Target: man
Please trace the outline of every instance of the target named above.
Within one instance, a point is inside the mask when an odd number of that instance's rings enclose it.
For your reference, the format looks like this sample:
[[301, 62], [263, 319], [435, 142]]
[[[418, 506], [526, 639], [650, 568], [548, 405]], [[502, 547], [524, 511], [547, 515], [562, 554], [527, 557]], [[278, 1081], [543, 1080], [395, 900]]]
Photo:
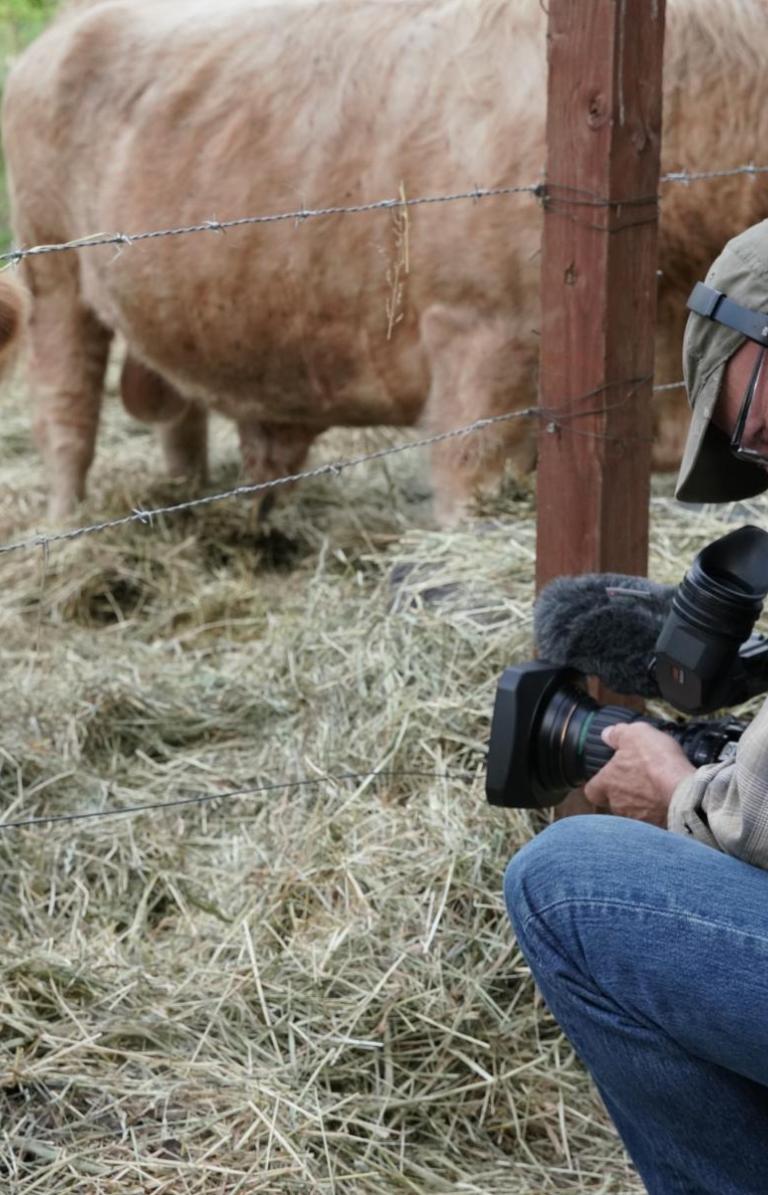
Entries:
[[[620, 817], [569, 817], [549, 827], [512, 859], [505, 880], [505, 897], [520, 945], [548, 1005], [592, 1075], [650, 1195], [766, 1195], [768, 1181], [768, 701], [740, 741], [734, 761], [694, 770], [675, 741], [647, 724], [615, 725], [603, 735], [616, 754], [584, 789], [589, 800]], [[768, 220], [730, 241], [695, 294], [684, 343], [685, 374], [693, 415], [677, 490], [679, 499], [720, 502], [748, 497], [768, 489]]]

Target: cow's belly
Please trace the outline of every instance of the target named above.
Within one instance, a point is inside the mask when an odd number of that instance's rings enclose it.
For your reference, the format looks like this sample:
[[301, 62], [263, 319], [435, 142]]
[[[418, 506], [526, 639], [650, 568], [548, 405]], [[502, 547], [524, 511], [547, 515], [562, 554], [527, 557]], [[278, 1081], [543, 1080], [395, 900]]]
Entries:
[[91, 291], [90, 301], [105, 322], [121, 334], [133, 356], [149, 365], [185, 397], [196, 399], [230, 418], [314, 424], [325, 427], [336, 425], [411, 424], [417, 420], [427, 398], [430, 376], [415, 317], [390, 331], [375, 318], [322, 318], [296, 306], [289, 316], [234, 292], [204, 302], [181, 287], [171, 294], [153, 295], [139, 285], [122, 296], [102, 280]]

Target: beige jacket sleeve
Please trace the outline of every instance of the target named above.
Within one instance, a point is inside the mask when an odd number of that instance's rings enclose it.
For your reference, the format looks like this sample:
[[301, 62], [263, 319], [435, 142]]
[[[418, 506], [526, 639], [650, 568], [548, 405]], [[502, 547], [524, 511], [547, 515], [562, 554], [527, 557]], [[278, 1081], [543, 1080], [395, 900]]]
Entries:
[[668, 813], [668, 829], [695, 839], [753, 865], [768, 870], [768, 701], [766, 701], [738, 744], [735, 756], [731, 761], [714, 764], [700, 769], [680, 783], [673, 794]]

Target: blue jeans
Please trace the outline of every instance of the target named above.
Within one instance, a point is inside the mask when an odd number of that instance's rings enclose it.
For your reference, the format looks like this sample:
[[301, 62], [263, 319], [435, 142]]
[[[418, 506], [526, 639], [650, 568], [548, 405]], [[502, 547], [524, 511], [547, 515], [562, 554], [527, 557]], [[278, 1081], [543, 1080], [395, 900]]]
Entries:
[[505, 896], [518, 941], [548, 1006], [591, 1073], [629, 1153], [651, 1195], [765, 1195], [768, 1191], [768, 873], [689, 839], [617, 816], [583, 816], [564, 819], [547, 828], [514, 857], [505, 876]]

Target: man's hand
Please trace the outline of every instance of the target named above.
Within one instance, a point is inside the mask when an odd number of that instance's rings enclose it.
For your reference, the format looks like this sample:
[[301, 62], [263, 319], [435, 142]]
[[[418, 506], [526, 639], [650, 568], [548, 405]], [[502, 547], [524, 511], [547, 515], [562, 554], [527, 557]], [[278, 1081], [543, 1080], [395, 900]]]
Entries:
[[616, 753], [583, 789], [587, 799], [594, 805], [609, 808], [612, 813], [666, 828], [668, 807], [673, 793], [679, 782], [695, 770], [678, 743], [667, 734], [643, 722], [609, 726], [602, 734], [603, 741]]

